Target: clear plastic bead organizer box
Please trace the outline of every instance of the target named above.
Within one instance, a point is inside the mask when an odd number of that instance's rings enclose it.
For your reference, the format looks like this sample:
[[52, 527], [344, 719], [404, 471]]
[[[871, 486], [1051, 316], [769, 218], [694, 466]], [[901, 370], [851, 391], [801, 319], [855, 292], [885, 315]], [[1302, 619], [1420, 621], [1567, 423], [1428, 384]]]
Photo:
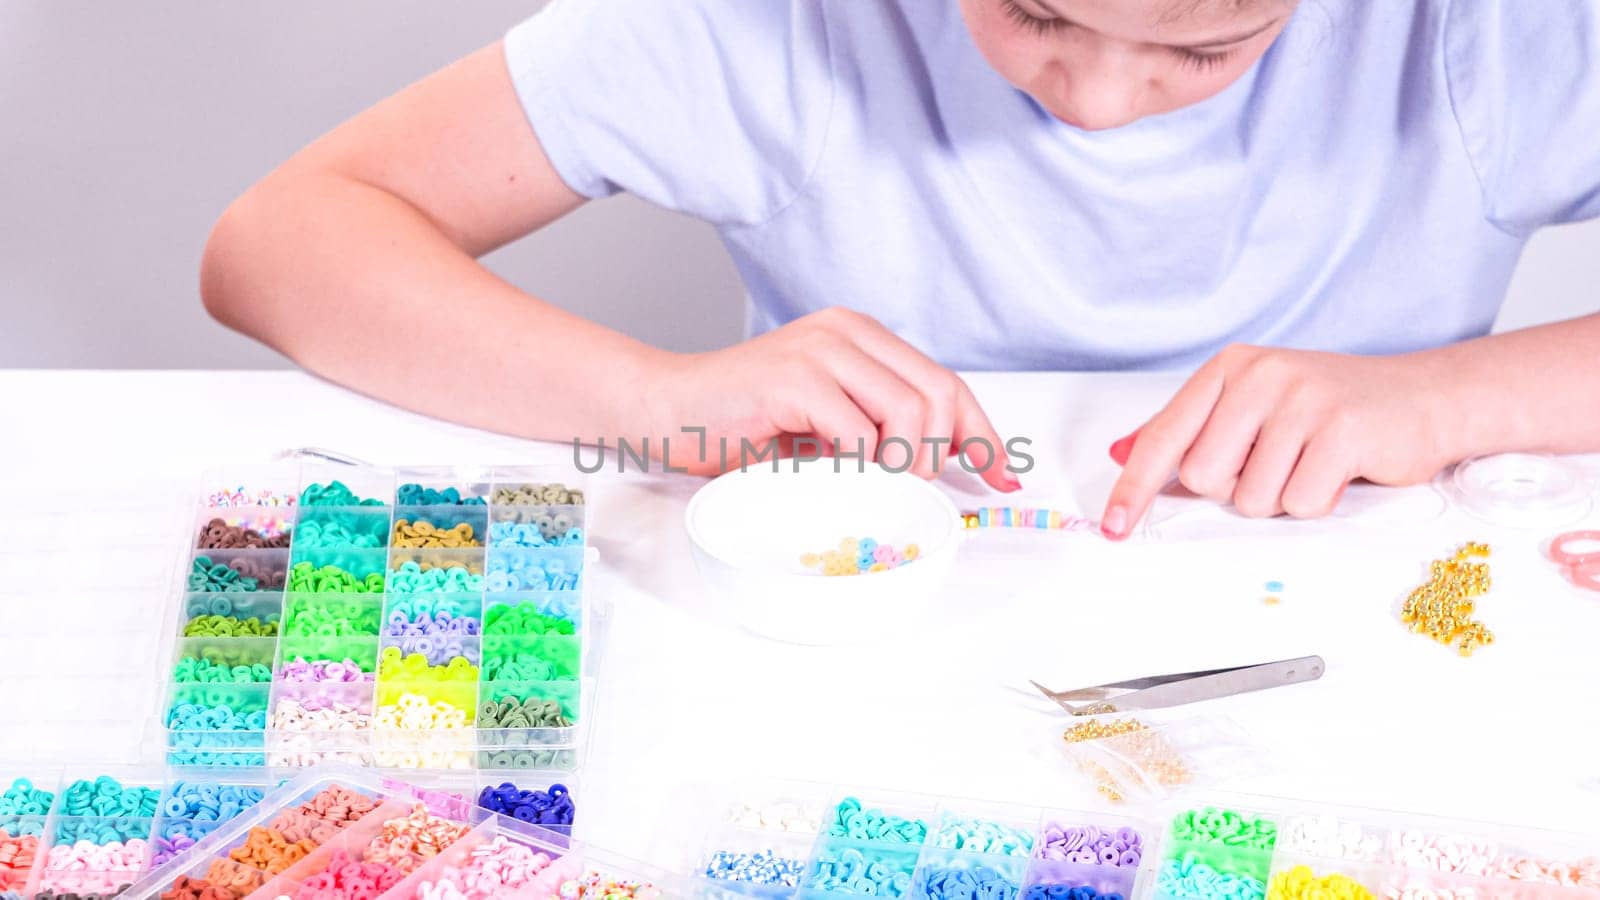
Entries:
[[694, 794], [704, 820], [665, 839], [660, 856], [683, 877], [683, 891], [695, 898], [868, 896], [930, 900], [1089, 900], [1118, 897], [1128, 900], [1188, 900], [1192, 898], [1403, 898], [1409, 900], [1578, 900], [1600, 899], [1600, 838], [1265, 797], [1200, 792], [1116, 813], [782, 781], [699, 787]]
[[206, 473], [191, 521], [165, 627], [167, 647], [159, 663], [165, 687], [159, 713], [167, 764], [303, 766], [328, 761], [396, 768], [574, 769], [591, 719], [606, 622], [589, 589], [594, 552], [588, 543], [589, 512], [580, 479], [561, 467], [389, 468], [298, 462]]

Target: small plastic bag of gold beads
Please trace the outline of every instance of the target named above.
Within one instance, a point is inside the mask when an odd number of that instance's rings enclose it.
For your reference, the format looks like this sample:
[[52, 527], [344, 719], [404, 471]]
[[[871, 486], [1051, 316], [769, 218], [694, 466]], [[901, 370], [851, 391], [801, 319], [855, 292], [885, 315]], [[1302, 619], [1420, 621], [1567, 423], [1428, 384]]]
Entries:
[[1146, 713], [1112, 713], [1058, 720], [1053, 729], [1053, 741], [1069, 761], [1103, 798], [1113, 803], [1140, 804], [1160, 800], [1187, 788], [1216, 786], [1227, 781], [1269, 773], [1268, 756], [1251, 741], [1247, 733], [1232, 720], [1221, 717], [1192, 717], [1159, 722]]

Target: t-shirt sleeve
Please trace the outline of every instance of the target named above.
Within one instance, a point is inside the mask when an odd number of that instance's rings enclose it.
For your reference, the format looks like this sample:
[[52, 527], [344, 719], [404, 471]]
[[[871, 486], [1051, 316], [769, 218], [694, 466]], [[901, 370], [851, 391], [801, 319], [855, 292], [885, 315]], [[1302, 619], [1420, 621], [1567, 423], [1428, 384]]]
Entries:
[[510, 31], [503, 42], [509, 72], [532, 127], [559, 175], [577, 192], [594, 199], [626, 190], [656, 204], [720, 224], [753, 224], [774, 215], [798, 195], [821, 152], [833, 91], [823, 0], [557, 0]]
[[1600, 217], [1600, 0], [1453, 0], [1445, 19], [1443, 47], [1451, 98], [1467, 149], [1480, 180], [1488, 219], [1509, 232], [1525, 235], [1542, 226]]

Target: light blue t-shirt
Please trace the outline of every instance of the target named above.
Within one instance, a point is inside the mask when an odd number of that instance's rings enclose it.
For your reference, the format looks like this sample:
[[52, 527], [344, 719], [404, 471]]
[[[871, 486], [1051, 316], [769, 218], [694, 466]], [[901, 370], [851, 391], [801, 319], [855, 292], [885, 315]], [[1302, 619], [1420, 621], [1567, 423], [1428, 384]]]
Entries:
[[1116, 369], [1194, 366], [1230, 342], [1385, 354], [1440, 345], [1488, 333], [1526, 238], [1540, 226], [1600, 215], [1600, 0], [1305, 0], [1266, 57], [1232, 87], [1201, 104], [1107, 132], [1085, 132], [1056, 120], [988, 67], [970, 38], [954, 0], [556, 0], [506, 37], [508, 66], [534, 130], [561, 177], [592, 199], [623, 190], [716, 224], [747, 285], [757, 333], [834, 304], [865, 311], [946, 365], [966, 369]]

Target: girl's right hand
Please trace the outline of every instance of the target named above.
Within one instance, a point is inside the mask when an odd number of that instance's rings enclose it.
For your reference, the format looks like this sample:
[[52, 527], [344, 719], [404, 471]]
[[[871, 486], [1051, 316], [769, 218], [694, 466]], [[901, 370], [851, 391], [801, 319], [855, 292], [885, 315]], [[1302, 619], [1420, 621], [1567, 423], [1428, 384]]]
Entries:
[[[741, 466], [741, 446], [746, 446], [745, 463], [753, 466], [770, 445], [786, 456], [808, 451], [825, 455], [863, 453], [862, 462], [878, 461], [894, 472], [908, 470], [924, 478], [934, 478], [951, 464], [947, 459], [964, 446], [967, 465], [995, 489], [1008, 492], [1019, 489], [1002, 441], [965, 382], [868, 316], [839, 306], [810, 314], [773, 331], [725, 349], [705, 353], [664, 356], [653, 366], [643, 398], [650, 435], [671, 437], [667, 464], [703, 475]], [[650, 452], [660, 458], [662, 448], [653, 445]]]

